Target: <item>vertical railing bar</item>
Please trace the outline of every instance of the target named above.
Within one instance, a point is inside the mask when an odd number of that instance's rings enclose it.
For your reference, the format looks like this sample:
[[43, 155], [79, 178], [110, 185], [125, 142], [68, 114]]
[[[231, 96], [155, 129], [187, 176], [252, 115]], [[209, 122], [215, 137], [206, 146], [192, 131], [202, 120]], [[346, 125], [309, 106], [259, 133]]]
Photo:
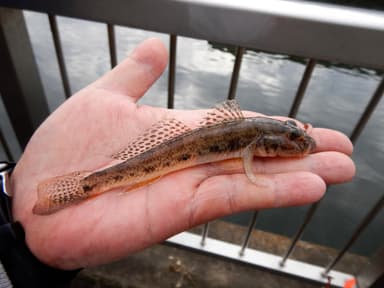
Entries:
[[[9, 119], [10, 125], [15, 135], [20, 146], [24, 148], [35, 130], [49, 114], [49, 110], [39, 71], [33, 51], [31, 42], [24, 16], [23, 11], [16, 9], [11, 9], [0, 7], [0, 86], [2, 103]], [[13, 156], [18, 157], [18, 155]]]
[[209, 223], [205, 223], [207, 224], [204, 224], [203, 228], [202, 237], [200, 245], [203, 246], [205, 246], [207, 235], [208, 237]]
[[370, 258], [368, 263], [363, 266], [355, 275], [355, 279], [357, 283], [356, 287], [361, 288], [380, 288], [384, 287], [384, 245], [380, 246]]
[[167, 105], [169, 109], [173, 109], [174, 107], [174, 101], [175, 85], [175, 81], [176, 61], [177, 39], [177, 35], [170, 34], [170, 49], [169, 64], [168, 85], [168, 101]]
[[384, 93], [384, 76], [381, 81], [377, 87], [373, 95], [364, 112], [357, 123], [352, 133], [351, 134], [350, 138], [353, 143], [355, 142], [361, 133], [365, 126], [380, 100]]
[[107, 24], [108, 37], [109, 49], [110, 58], [111, 64], [111, 68], [114, 68], [117, 64], [117, 55], [116, 42], [114, 25], [110, 24]]
[[284, 266], [286, 261], [293, 251], [296, 246], [297, 242], [301, 239], [303, 233], [306, 227], [311, 220], [317, 209], [320, 202], [315, 202], [317, 203], [312, 204], [307, 212], [303, 222], [299, 229], [293, 238], [291, 243], [286, 253], [283, 257], [280, 263], [280, 266]]
[[56, 17], [57, 16], [49, 14], [48, 17], [51, 31], [55, 48], [57, 58], [61, 77], [65, 94], [66, 98], [69, 98], [71, 94], [68, 76], [66, 71], [65, 62], [62, 49], [58, 27]]
[[248, 226], [248, 229], [244, 240], [241, 248], [239, 252], [240, 257], [241, 256], [244, 256], [245, 249], [247, 248], [253, 231], [255, 226], [258, 214], [258, 211], [255, 211], [252, 216], [252, 217]]
[[305, 94], [307, 87], [312, 75], [312, 73], [316, 64], [316, 60], [312, 59], [308, 59], [304, 72], [295, 97], [289, 113], [289, 117], [294, 118], [295, 118], [298, 112], [300, 105]]
[[8, 161], [13, 162], [14, 162], [14, 159], [10, 150], [8, 146], [8, 144], [4, 136], [2, 129], [0, 129], [0, 143], [1, 143], [6, 156]]
[[230, 100], [233, 99], [235, 99], [236, 95], [237, 86], [240, 72], [241, 64], [245, 48], [241, 47], [237, 47], [236, 49], [236, 53], [235, 62], [233, 68], [228, 96], [227, 98]]
[[323, 274], [325, 275], [329, 273], [331, 269], [335, 266], [342, 257], [349, 249], [352, 245], [355, 242], [362, 232], [370, 223], [382, 208], [383, 208], [384, 204], [384, 196], [382, 196], [373, 207], [358, 226], [347, 243], [332, 262], [326, 267]]

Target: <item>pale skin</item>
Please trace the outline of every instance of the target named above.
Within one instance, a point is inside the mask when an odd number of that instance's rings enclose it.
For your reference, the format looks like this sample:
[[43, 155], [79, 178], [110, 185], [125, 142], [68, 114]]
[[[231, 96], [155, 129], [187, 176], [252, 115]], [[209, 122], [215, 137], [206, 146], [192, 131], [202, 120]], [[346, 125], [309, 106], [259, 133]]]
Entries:
[[[168, 60], [167, 51], [158, 39], [149, 39], [140, 44], [121, 64], [98, 80], [74, 95], [54, 112], [40, 127], [32, 137], [12, 175], [13, 210], [15, 219], [21, 222], [26, 232], [27, 245], [38, 258], [47, 264], [64, 269], [72, 269], [110, 262], [157, 243], [176, 233], [221, 216], [241, 211], [308, 204], [320, 199], [326, 191], [326, 185], [348, 181], [355, 175], [355, 167], [350, 157], [353, 147], [346, 136], [334, 130], [315, 128], [310, 132], [318, 144], [316, 151], [308, 157], [292, 159], [254, 159], [253, 168], [258, 180], [257, 186], [244, 175], [241, 161], [235, 160], [198, 166], [167, 175], [150, 184], [125, 193], [121, 190], [109, 192], [80, 204], [69, 207], [51, 215], [41, 216], [32, 214], [32, 208], [37, 199], [36, 188], [39, 182], [45, 179], [75, 171], [96, 169], [111, 161], [109, 156], [123, 147], [152, 124], [162, 119], [174, 117], [193, 127], [199, 122], [206, 112], [201, 110], [182, 111], [136, 105], [136, 103], [163, 72]], [[260, 115], [256, 113], [247, 113], [253, 116]]]

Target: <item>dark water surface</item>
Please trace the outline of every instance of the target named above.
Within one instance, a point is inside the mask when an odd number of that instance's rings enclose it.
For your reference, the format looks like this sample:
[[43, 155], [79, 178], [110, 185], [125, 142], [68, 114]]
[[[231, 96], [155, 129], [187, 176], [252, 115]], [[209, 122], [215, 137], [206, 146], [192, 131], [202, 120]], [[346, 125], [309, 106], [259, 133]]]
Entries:
[[[353, 157], [357, 165], [357, 175], [351, 183], [331, 186], [323, 200], [316, 214], [304, 234], [304, 240], [310, 241], [339, 248], [343, 246], [362, 218], [383, 193], [384, 176], [384, 132], [384, 103], [381, 101], [366, 128], [356, 144]], [[297, 118], [302, 121], [311, 123], [315, 126], [327, 127], [339, 130], [349, 135], [369, 100], [381, 77], [375, 71], [341, 68], [331, 66], [317, 65]], [[182, 109], [207, 108], [225, 99], [228, 91], [231, 72], [235, 56], [226, 50], [213, 48], [211, 44], [205, 41], [179, 37], [178, 44], [175, 107]], [[294, 61], [283, 55], [275, 55], [247, 50], [243, 60], [237, 94], [237, 98], [242, 108], [256, 111], [271, 115], [287, 115], [305, 67], [302, 63]], [[72, 92], [76, 92], [102, 75], [110, 69], [108, 50], [106, 26], [102, 24], [59, 17], [58, 21]], [[64, 96], [50, 34], [47, 17], [41, 14], [28, 12], [26, 18], [39, 68], [51, 110], [55, 109], [64, 100]], [[256, 228], [290, 236], [296, 232], [308, 207], [300, 207], [268, 210], [261, 213]], [[159, 37], [168, 45], [168, 35], [121, 27], [116, 27], [119, 62], [140, 42], [149, 37]], [[383, 210], [353, 247], [352, 251], [369, 255], [384, 243], [384, 215]], [[143, 98], [140, 103], [166, 107], [167, 94], [167, 73], [165, 73]], [[242, 213], [226, 219], [243, 224], [248, 224], [250, 213]], [[2, 128], [11, 133], [2, 115]]]

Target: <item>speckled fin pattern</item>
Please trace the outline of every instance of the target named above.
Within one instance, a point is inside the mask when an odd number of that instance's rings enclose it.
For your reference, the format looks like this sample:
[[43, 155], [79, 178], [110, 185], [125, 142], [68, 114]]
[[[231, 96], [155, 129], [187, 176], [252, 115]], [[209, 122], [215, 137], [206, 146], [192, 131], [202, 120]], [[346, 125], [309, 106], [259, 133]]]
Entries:
[[39, 183], [37, 190], [38, 190], [38, 200], [32, 211], [36, 214], [48, 214], [60, 209], [69, 203], [73, 203], [89, 197], [89, 196], [82, 188], [80, 184], [81, 179], [90, 174], [92, 172], [86, 171], [81, 171], [67, 174], [62, 176], [54, 177]]
[[239, 105], [236, 100], [229, 100], [217, 105], [213, 110], [207, 113], [206, 117], [204, 117], [200, 124], [201, 127], [206, 126], [214, 125], [230, 121], [242, 119], [244, 118], [244, 116]]
[[126, 147], [111, 156], [113, 159], [120, 160], [124, 161], [142, 153], [166, 141], [191, 130], [191, 129], [181, 122], [175, 119], [166, 119], [159, 122], [154, 125], [132, 142]]

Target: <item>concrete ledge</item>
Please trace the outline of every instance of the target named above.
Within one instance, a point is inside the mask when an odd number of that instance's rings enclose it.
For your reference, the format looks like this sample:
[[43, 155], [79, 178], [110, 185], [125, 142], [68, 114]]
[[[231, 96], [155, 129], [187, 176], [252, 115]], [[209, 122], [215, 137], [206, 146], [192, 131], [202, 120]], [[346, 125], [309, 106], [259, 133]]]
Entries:
[[[79, 288], [92, 287], [96, 288], [129, 287], [266, 287], [270, 288], [285, 287], [319, 287], [319, 284], [307, 283], [244, 265], [240, 265], [210, 256], [198, 254], [188, 251], [161, 245], [156, 245], [139, 253], [134, 254], [120, 261], [106, 265], [86, 269], [80, 273], [73, 283], [72, 288]], [[324, 266], [330, 262], [337, 253], [336, 250], [307, 243], [300, 242], [293, 255], [294, 259]], [[250, 247], [278, 255], [283, 255], [290, 242], [288, 238], [271, 233], [255, 230], [250, 243]], [[245, 228], [240, 226], [216, 220], [210, 227], [210, 237], [228, 241], [232, 243], [241, 243]], [[353, 274], [369, 261], [365, 258], [357, 255], [347, 254], [337, 267], [337, 270]], [[191, 231], [199, 233], [201, 229], [196, 228]]]

